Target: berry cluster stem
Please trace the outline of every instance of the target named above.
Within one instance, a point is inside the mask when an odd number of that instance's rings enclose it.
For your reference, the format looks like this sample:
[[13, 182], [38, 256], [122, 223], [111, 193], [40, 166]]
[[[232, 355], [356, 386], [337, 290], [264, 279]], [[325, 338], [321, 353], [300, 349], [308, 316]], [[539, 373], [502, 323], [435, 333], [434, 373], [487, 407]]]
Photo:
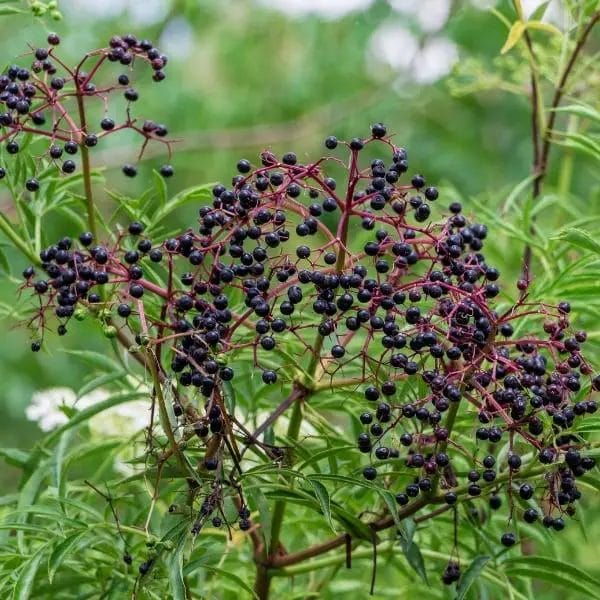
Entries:
[[[95, 210], [96, 211], [94, 203], [91, 176], [91, 165], [88, 147], [84, 144], [80, 144], [82, 161], [82, 172], [87, 210], [87, 217], [89, 230], [97, 241], [97, 230]], [[80, 130], [83, 135], [87, 130], [87, 123], [83, 96], [79, 85], [76, 95], [80, 126]]]

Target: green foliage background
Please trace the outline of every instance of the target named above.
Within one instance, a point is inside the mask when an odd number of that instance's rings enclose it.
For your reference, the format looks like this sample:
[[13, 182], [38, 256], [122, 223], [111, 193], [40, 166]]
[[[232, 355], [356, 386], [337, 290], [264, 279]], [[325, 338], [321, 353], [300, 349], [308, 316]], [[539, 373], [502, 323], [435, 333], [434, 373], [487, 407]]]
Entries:
[[[62, 22], [34, 21], [28, 13], [0, 16], [0, 55], [4, 64], [44, 39], [48, 28], [58, 31], [63, 39], [62, 52], [76, 59], [83, 49], [103, 46], [111, 35], [130, 31], [159, 42], [172, 22], [185, 19], [193, 33], [192, 51], [170, 59], [167, 81], [157, 94], [148, 72], [136, 84], [144, 103], [139, 114], [167, 123], [173, 137], [182, 139], [172, 161], [178, 175], [168, 183], [170, 194], [195, 184], [229, 179], [240, 156], [252, 159], [266, 146], [278, 153], [294, 149], [300, 157], [318, 157], [325, 135], [334, 134], [341, 138], [364, 134], [372, 121], [384, 121], [410, 153], [411, 170], [424, 173], [429, 181], [441, 184], [444, 200], [461, 199], [467, 213], [478, 213], [490, 226], [489, 262], [500, 267], [507, 294], [514, 296], [524, 242], [528, 238], [529, 188], [521, 184], [531, 173], [530, 110], [526, 72], [519, 48], [499, 58], [508, 28], [494, 15], [457, 0], [443, 33], [457, 44], [461, 58], [456, 71], [432, 85], [420, 85], [408, 79], [399, 83], [395, 71], [366, 59], [369, 38], [379, 25], [406, 18], [395, 14], [386, 2], [376, 0], [370, 8], [329, 22], [312, 15], [295, 19], [247, 0], [163, 0], [166, 15], [157, 23], [135, 25], [125, 0], [122, 13], [107, 18], [78, 9], [79, 3], [61, 3]], [[539, 229], [535, 249], [534, 295], [548, 299], [571, 300], [577, 320], [590, 331], [589, 359], [600, 366], [598, 226], [600, 199], [598, 172], [600, 152], [571, 139], [570, 147], [554, 148], [544, 195], [537, 203]], [[34, 390], [51, 386], [80, 387], [95, 367], [60, 350], [58, 341], [38, 356], [30, 353], [27, 333], [8, 316], [0, 322], [1, 446], [28, 450], [42, 434], [23, 414]], [[585, 506], [561, 536], [532, 541], [542, 554], [577, 565], [600, 580], [595, 544], [600, 534], [600, 506], [590, 489]], [[133, 196], [151, 185], [151, 169], [163, 163], [159, 157], [145, 161], [134, 184], [122, 177], [119, 167], [136, 153], [122, 137], [118, 145], [99, 149], [92, 155], [96, 165], [105, 164], [106, 187]], [[377, 589], [381, 597], [399, 597], [413, 577], [401, 557], [381, 555]], [[370, 576], [369, 561], [357, 562], [353, 572], [339, 571], [325, 594], [365, 591]], [[66, 343], [69, 348], [105, 352], [108, 345], [91, 324], [74, 324]], [[579, 72], [574, 93], [598, 110], [598, 71]], [[531, 590], [540, 599], [590, 597], [535, 581]], [[590, 119], [567, 115], [559, 120], [560, 128], [582, 126], [587, 139], [594, 141], [599, 124]], [[537, 34], [549, 42], [540, 50], [541, 60], [551, 70], [561, 49], [545, 32]], [[192, 204], [178, 211], [169, 223], [172, 228], [195, 225], [196, 207]], [[0, 296], [4, 314], [14, 306], [15, 280], [3, 277]], [[0, 482], [5, 493], [17, 491], [18, 471], [8, 466], [0, 471]], [[26, 262], [7, 248], [11, 274], [18, 275]], [[530, 570], [550, 579], [557, 565], [530, 564]], [[0, 186], [0, 209], [10, 217], [10, 201]], [[48, 239], [64, 233], [59, 222], [49, 222]], [[511, 5], [506, 1], [497, 8], [514, 20]], [[427, 597], [446, 597], [436, 584]], [[423, 555], [443, 566], [433, 549]], [[588, 53], [597, 58], [598, 36]], [[414, 22], [409, 25], [416, 34], [425, 36]], [[457, 94], [472, 87], [475, 93]], [[440, 552], [448, 551], [439, 539]], [[520, 566], [526, 575], [528, 562]]]

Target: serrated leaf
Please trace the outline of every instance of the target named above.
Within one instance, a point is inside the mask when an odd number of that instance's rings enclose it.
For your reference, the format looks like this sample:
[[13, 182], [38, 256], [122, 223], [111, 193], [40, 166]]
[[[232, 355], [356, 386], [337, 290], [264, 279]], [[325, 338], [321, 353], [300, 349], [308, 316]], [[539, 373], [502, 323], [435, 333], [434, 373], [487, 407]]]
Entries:
[[336, 529], [335, 529], [331, 514], [331, 505], [329, 493], [324, 485], [320, 482], [310, 477], [307, 477], [312, 487], [319, 502], [322, 511], [332, 531], [336, 534]]
[[600, 254], [600, 243], [593, 238], [591, 234], [583, 230], [575, 228], [569, 228], [559, 232], [550, 238], [553, 239], [568, 241], [571, 245]]
[[51, 584], [57, 571], [69, 553], [73, 551], [75, 547], [85, 533], [85, 531], [80, 531], [69, 536], [58, 544], [55, 547], [48, 559], [48, 578]]
[[504, 54], [510, 51], [519, 41], [523, 35], [526, 30], [525, 22], [518, 20], [512, 24], [510, 29], [506, 40], [503, 46], [500, 51], [501, 54]]
[[490, 559], [490, 556], [483, 555], [474, 558], [462, 576], [457, 587], [456, 596], [456, 600], [463, 600], [463, 599], [473, 583], [474, 583], [487, 563]]

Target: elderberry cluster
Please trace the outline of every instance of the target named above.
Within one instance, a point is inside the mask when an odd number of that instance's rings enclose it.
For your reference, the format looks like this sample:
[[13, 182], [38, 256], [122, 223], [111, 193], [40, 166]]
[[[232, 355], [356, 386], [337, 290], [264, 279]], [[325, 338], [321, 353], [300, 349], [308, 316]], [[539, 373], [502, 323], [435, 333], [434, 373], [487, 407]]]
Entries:
[[[91, 148], [97, 146], [106, 136], [125, 129], [136, 131], [144, 139], [139, 159], [150, 141], [158, 141], [166, 145], [170, 154], [170, 143], [165, 138], [168, 132], [166, 126], [147, 119], [141, 125], [130, 115], [131, 105], [139, 99], [139, 92], [130, 84], [130, 75], [126, 72], [119, 75], [116, 81], [99, 81], [104, 62], [118, 62], [130, 71], [136, 62], [146, 63], [152, 68], [154, 81], [159, 82], [165, 79], [165, 69], [168, 59], [149, 40], [139, 40], [131, 34], [111, 38], [108, 47], [91, 51], [73, 68], [66, 65], [57, 54], [56, 48], [60, 43], [60, 37], [52, 32], [47, 39], [47, 46], [32, 49], [33, 61], [28, 69], [13, 64], [0, 77], [0, 115], [0, 142], [6, 142], [5, 149], [10, 156], [20, 151], [20, 138], [24, 134], [35, 134], [49, 139], [50, 143], [46, 152], [48, 159], [59, 167], [63, 174], [71, 174], [78, 168], [74, 158], [80, 147]], [[120, 121], [107, 114], [97, 123], [90, 122], [86, 115], [87, 98], [99, 98], [107, 106], [108, 97], [121, 92], [127, 102], [126, 113]], [[24, 183], [28, 192], [38, 192], [40, 185], [39, 180], [32, 176]], [[123, 167], [124, 175], [136, 176], [137, 167], [128, 164]], [[171, 165], [165, 165], [161, 169], [162, 176], [169, 177], [174, 173]], [[93, 61], [89, 71], [83, 70], [84, 63]], [[6, 168], [0, 168], [0, 179], [6, 175]]]
[[[452, 202], [436, 221], [430, 215], [440, 193], [419, 174], [410, 176], [407, 150], [395, 145], [382, 124], [373, 125], [370, 136], [341, 143], [332, 135], [324, 141], [329, 152], [344, 146], [346, 157], [328, 156], [303, 165], [291, 151], [278, 158], [270, 151], [262, 152], [258, 166], [242, 158], [229, 185], [214, 186], [212, 202], [199, 208], [199, 225], [162, 242], [145, 238], [143, 223], [132, 223], [116, 244], [106, 245], [84, 233], [76, 250], [67, 238], [41, 252], [45, 276], [38, 278], [30, 268], [24, 274], [40, 305], [32, 323], [43, 332], [49, 309], [60, 319], [59, 334], [78, 310], [95, 312], [112, 334], [132, 334], [140, 345], [169, 348], [169, 364], [163, 368], [177, 379], [174, 414], [206, 450], [201, 469], [221, 482], [232, 455], [234, 433], [241, 434], [273, 459], [279, 452], [245, 430], [223, 403], [224, 384], [236, 379], [236, 363], [250, 361], [267, 386], [277, 383], [305, 397], [321, 388], [360, 390], [365, 397], [357, 418], [363, 429], [357, 440], [358, 449], [370, 458], [362, 476], [395, 492], [401, 515], [428, 503], [446, 503], [450, 508], [463, 499], [485, 497], [494, 511], [507, 499], [509, 516], [561, 530], [581, 495], [576, 480], [596, 465], [586, 453], [585, 438], [576, 431], [581, 420], [598, 409], [592, 394], [600, 389], [600, 381], [581, 352], [587, 333], [571, 329], [569, 302], [554, 305], [529, 301], [528, 281], [517, 281], [517, 301], [500, 311], [498, 304], [500, 272], [483, 255], [488, 228], [464, 214], [460, 203]], [[221, 497], [207, 496], [198, 509], [201, 520], [213, 513]], [[461, 577], [458, 562], [449, 563], [442, 580], [449, 584]], [[146, 278], [150, 267], [164, 271], [164, 286]], [[504, 532], [500, 542], [509, 547], [518, 540], [514, 532]], [[326, 172], [329, 166], [346, 172], [341, 182]], [[241, 529], [249, 528], [248, 510], [239, 513]], [[362, 159], [370, 150], [379, 154], [369, 160]], [[197, 412], [195, 399], [200, 398], [203, 411]]]

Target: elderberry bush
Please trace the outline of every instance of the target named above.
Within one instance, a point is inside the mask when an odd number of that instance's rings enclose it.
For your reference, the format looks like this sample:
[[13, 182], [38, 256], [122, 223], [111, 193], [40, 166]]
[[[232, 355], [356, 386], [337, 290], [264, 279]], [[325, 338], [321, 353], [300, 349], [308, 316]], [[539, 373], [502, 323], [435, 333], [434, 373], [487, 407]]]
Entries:
[[[402, 532], [406, 519], [477, 518], [485, 506], [501, 515], [503, 527], [496, 544], [510, 547], [523, 540], [520, 523], [560, 531], [568, 525], [582, 495], [580, 480], [597, 465], [580, 425], [596, 411], [600, 377], [581, 351], [588, 336], [571, 322], [568, 298], [557, 304], [531, 300], [528, 278], [502, 282], [500, 270], [485, 259], [486, 238], [495, 233], [409, 167], [408, 154], [379, 122], [367, 136], [341, 142], [331, 135], [325, 139], [326, 156], [306, 163], [291, 152], [278, 156], [265, 150], [256, 164], [242, 158], [231, 181], [213, 187], [210, 202], [198, 207], [198, 222], [166, 239], [147, 235], [144, 221], [135, 221], [110, 239], [83, 231], [77, 240], [65, 237], [40, 252], [40, 265], [25, 270], [23, 287], [36, 305], [30, 320], [34, 352], [48, 344], [48, 330], [67, 333], [74, 319], [94, 318], [107, 336], [118, 340], [152, 377], [154, 413], [148, 427], [145, 464], [154, 473], [166, 469], [186, 486], [163, 497], [174, 514], [183, 514], [189, 536], [202, 536], [203, 528], [225, 526], [249, 532], [257, 564], [274, 570], [320, 554], [320, 548], [288, 548], [282, 523], [287, 497], [276, 496], [270, 535], [256, 519], [245, 487], [255, 488], [260, 466], [271, 465], [258, 484], [268, 486], [291, 474], [304, 439], [313, 458], [328, 448], [316, 433], [302, 429], [303, 419], [318, 407], [362, 458], [362, 467], [346, 473], [344, 485], [376, 492], [382, 503], [350, 516], [328, 504], [337, 478], [315, 477], [314, 509], [338, 520], [343, 533], [328, 548], [366, 540], [391, 526]], [[123, 37], [102, 54], [110, 61], [148, 60], [161, 80], [164, 57], [153, 58], [143, 43]], [[233, 398], [250, 393], [267, 405], [264, 421], [251, 426]], [[439, 575], [446, 585], [462, 579], [456, 538], [444, 549], [454, 556]], [[329, 416], [334, 403], [353, 403], [351, 419]], [[273, 437], [272, 426], [291, 412], [286, 436]], [[4, 96], [22, 89], [9, 70]], [[24, 131], [26, 123], [12, 113], [7, 127]], [[138, 566], [142, 578], [153, 568], [154, 558]], [[268, 597], [268, 581], [256, 584], [259, 597]], [[463, 504], [471, 508], [466, 517], [458, 508]], [[31, 120], [40, 110], [24, 112]], [[145, 142], [158, 132], [145, 132]]]
[[[168, 58], [147, 39], [139, 40], [133, 35], [113, 36], [106, 47], [89, 51], [73, 68], [62, 61], [58, 51], [60, 37], [52, 32], [47, 38], [47, 45], [32, 49], [32, 60], [27, 67], [11, 64], [0, 77], [0, 128], [0, 141], [5, 143], [4, 149], [8, 155], [15, 155], [20, 151], [23, 141], [27, 144], [32, 136], [40, 136], [50, 141], [43, 154], [49, 166], [54, 165], [65, 175], [74, 173], [77, 169], [76, 156], [81, 152], [83, 162], [89, 161], [88, 150], [102, 144], [104, 138], [125, 130], [133, 131], [143, 139], [138, 158], [142, 157], [149, 143], [155, 141], [166, 145], [170, 156], [170, 143], [166, 138], [168, 132], [165, 125], [147, 119], [141, 123], [131, 115], [132, 105], [139, 100], [139, 93], [131, 84], [130, 78], [134, 65], [142, 63], [149, 67], [155, 82], [163, 82]], [[121, 94], [125, 103], [124, 115], [118, 120], [108, 113], [111, 101]], [[24, 181], [26, 191], [33, 193], [40, 191], [40, 179], [32, 175]], [[95, 114], [91, 102], [105, 107], [105, 112], [92, 123], [90, 119], [90, 111]], [[121, 64], [121, 72], [108, 78], [105, 73], [108, 63]], [[129, 177], [137, 175], [137, 167], [132, 164], [125, 164], [122, 172]], [[166, 177], [173, 175], [173, 168], [168, 164], [161, 167], [161, 174]], [[7, 164], [0, 173], [2, 179], [10, 169]], [[42, 169], [42, 175], [47, 175], [47, 171]], [[88, 64], [90, 71], [84, 70]]]

